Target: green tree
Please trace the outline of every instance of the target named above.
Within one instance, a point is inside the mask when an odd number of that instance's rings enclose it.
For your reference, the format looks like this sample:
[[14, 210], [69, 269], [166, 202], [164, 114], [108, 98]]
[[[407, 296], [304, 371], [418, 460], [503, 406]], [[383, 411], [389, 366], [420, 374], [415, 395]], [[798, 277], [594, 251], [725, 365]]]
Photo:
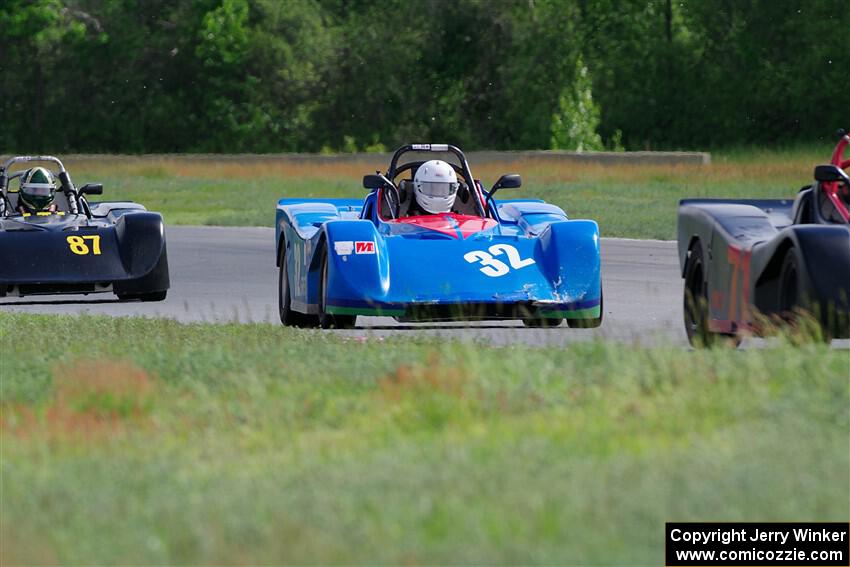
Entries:
[[0, 12], [0, 73], [3, 77], [3, 91], [0, 95], [0, 108], [3, 116], [9, 120], [7, 135], [23, 148], [38, 148], [47, 144], [53, 128], [49, 107], [54, 102], [56, 94], [53, 87], [57, 85], [51, 79], [60, 67], [59, 63], [66, 54], [68, 43], [85, 34], [85, 25], [58, 0], [6, 0]]
[[284, 3], [273, 0], [225, 0], [204, 15], [195, 52], [202, 71], [198, 76], [201, 112], [193, 115], [196, 131], [200, 134], [194, 147], [208, 151], [296, 151], [312, 144], [310, 128], [316, 100], [323, 89], [323, 70], [330, 55], [330, 36], [324, 28], [319, 6], [308, 0]]
[[551, 148], [580, 151], [600, 151], [604, 149], [601, 137], [597, 131], [600, 120], [600, 111], [592, 96], [592, 82], [587, 68], [580, 57], [576, 64], [576, 73], [571, 85], [563, 90], [558, 101], [559, 107], [552, 119], [552, 127]]
[[[850, 27], [850, 13], [839, 0], [764, 0], [707, 2], [691, 0], [217, 0], [0, 0], [0, 110], [5, 121], [3, 150], [15, 152], [54, 152], [309, 151], [390, 147], [411, 140], [448, 141], [468, 148], [517, 149], [617, 146], [644, 149], [685, 148], [818, 139], [847, 124], [844, 72], [849, 64], [847, 50], [836, 34]], [[591, 76], [576, 71], [586, 66]]]

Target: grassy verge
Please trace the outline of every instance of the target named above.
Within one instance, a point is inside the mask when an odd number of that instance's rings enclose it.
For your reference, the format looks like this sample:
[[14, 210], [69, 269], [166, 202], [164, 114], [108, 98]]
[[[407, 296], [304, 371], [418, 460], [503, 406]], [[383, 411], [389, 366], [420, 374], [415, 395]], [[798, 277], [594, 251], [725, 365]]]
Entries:
[[2, 505], [0, 525], [3, 564], [334, 563], [660, 564], [665, 520], [846, 520], [850, 512], [849, 416], [850, 388], [846, 353], [817, 346], [698, 352], [587, 343], [557, 349], [503, 348], [419, 339], [361, 340], [267, 325], [189, 325], [141, 319], [0, 314], [2, 401]]
[[[591, 165], [559, 165], [530, 160], [470, 166], [488, 187], [504, 172], [517, 172], [523, 174], [524, 186], [519, 191], [501, 193], [502, 198], [541, 198], [563, 207], [572, 218], [592, 218], [599, 222], [604, 236], [675, 239], [676, 208], [680, 198], [691, 197], [762, 198], [791, 198], [802, 185], [809, 183], [814, 164], [827, 162], [832, 147], [825, 144], [820, 147], [776, 151], [738, 150], [715, 154], [711, 165], [700, 167], [631, 166], [614, 168]], [[88, 181], [102, 181], [105, 185], [105, 199], [134, 199], [164, 213], [169, 224], [247, 225], [269, 226], [273, 224], [275, 202], [282, 197], [363, 197], [362, 176], [378, 167], [387, 168], [385, 163], [312, 165], [250, 160], [244, 162], [204, 160], [176, 156], [171, 158], [69, 159], [68, 167], [78, 184]]]

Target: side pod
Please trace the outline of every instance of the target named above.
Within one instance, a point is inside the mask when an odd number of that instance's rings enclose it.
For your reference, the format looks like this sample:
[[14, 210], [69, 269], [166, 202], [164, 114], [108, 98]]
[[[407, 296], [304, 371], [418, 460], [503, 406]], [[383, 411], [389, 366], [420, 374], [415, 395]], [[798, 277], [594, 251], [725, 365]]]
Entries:
[[543, 258], [543, 268], [550, 280], [556, 283], [556, 292], [563, 298], [572, 301], [587, 301], [598, 304], [601, 294], [601, 268], [599, 230], [596, 222], [591, 220], [573, 220], [554, 223], [540, 237], [540, 248]]
[[[324, 250], [326, 250], [328, 263], [327, 302], [329, 306], [346, 307], [350, 301], [356, 301], [366, 298], [381, 298], [386, 296], [390, 283], [390, 269], [389, 254], [385, 242], [370, 220], [342, 220], [325, 223]], [[323, 253], [319, 252], [314, 259], [314, 265], [310, 268], [322, 269], [316, 264]]]

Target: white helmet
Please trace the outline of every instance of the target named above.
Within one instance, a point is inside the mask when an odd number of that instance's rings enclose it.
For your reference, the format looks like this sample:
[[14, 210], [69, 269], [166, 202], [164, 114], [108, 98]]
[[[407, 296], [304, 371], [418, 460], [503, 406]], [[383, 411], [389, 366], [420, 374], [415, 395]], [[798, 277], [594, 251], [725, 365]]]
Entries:
[[457, 177], [453, 168], [446, 162], [439, 160], [431, 160], [422, 164], [418, 169], [414, 178], [414, 188], [418, 204], [426, 211], [433, 214], [450, 212], [457, 194], [458, 186]]

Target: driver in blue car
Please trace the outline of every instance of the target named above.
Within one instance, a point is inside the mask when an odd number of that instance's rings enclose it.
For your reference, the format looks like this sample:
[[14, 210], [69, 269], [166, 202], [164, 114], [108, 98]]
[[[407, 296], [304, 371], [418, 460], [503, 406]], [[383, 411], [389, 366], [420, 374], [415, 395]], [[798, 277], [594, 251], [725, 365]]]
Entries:
[[56, 187], [55, 179], [50, 171], [42, 167], [34, 167], [25, 172], [21, 179], [17, 211], [22, 214], [33, 214], [41, 212], [53, 213], [57, 211], [57, 206], [54, 202]]
[[414, 177], [414, 198], [408, 210], [408, 215], [438, 214], [451, 212], [458, 192], [459, 185], [455, 171], [449, 164], [441, 160], [431, 160], [424, 163], [418, 168]]

